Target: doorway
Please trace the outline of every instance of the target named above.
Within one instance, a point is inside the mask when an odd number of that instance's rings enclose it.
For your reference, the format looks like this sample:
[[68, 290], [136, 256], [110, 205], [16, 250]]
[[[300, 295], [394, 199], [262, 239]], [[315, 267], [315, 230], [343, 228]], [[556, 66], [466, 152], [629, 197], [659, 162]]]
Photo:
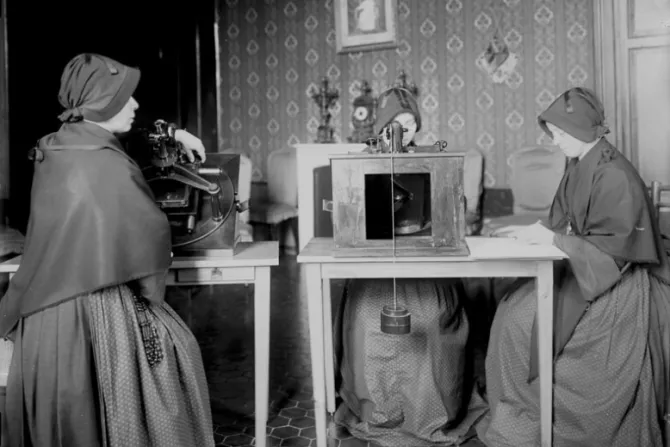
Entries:
[[57, 100], [61, 73], [67, 62], [77, 54], [84, 52], [104, 54], [125, 64], [140, 67], [143, 77], [134, 96], [139, 102], [138, 121], [148, 123], [159, 118], [174, 122], [200, 136], [207, 147], [211, 147], [210, 139], [216, 140], [215, 129], [204, 131], [202, 123], [216, 116], [216, 108], [210, 111], [211, 101], [202, 101], [198, 94], [211, 89], [202, 89], [202, 83], [212, 83], [215, 77], [213, 26], [214, 1], [191, 2], [184, 8], [177, 1], [171, 9], [158, 0], [140, 2], [127, 0], [113, 1], [113, 8], [105, 8], [105, 15], [94, 15], [90, 2], [72, 0], [68, 2], [7, 2], [6, 21], [9, 127], [10, 200], [7, 212], [12, 227], [24, 233], [28, 216], [32, 167], [26, 156], [28, 151], [41, 136], [57, 130], [60, 124], [57, 118], [62, 109]]

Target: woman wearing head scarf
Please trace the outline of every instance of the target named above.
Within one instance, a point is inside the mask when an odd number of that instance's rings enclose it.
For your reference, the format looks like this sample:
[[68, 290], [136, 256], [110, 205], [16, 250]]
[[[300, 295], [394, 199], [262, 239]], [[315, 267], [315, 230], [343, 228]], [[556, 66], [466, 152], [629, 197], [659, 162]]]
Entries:
[[[573, 88], [559, 96], [539, 117], [539, 124], [570, 160], [556, 193], [551, 209], [548, 228], [539, 223], [526, 227], [513, 227], [501, 230], [500, 234], [533, 244], [554, 244], [568, 255], [569, 259], [555, 264], [554, 321], [554, 446], [661, 446], [668, 442], [667, 430], [670, 335], [666, 326], [670, 320], [670, 270], [658, 227], [657, 217], [644, 183], [631, 163], [603, 137], [607, 132], [602, 104], [589, 89]], [[488, 398], [491, 412], [480, 430], [480, 438], [490, 446], [539, 446], [539, 401], [536, 320], [536, 297], [534, 281], [520, 280], [499, 306], [492, 326], [486, 369]]]
[[[61, 79], [60, 102], [66, 110], [59, 116], [63, 123], [59, 130], [42, 138], [33, 152], [35, 167], [25, 251], [19, 268], [0, 304], [0, 336], [14, 339], [14, 352], [10, 367], [2, 432], [8, 446], [34, 447], [159, 446], [209, 446], [214, 445], [208, 391], [199, 346], [188, 328], [164, 300], [166, 273], [171, 263], [170, 227], [166, 217], [157, 206], [138, 166], [124, 151], [116, 135], [130, 130], [138, 104], [132, 96], [140, 79], [140, 71], [100, 55], [82, 54], [68, 62]], [[201, 143], [193, 135], [183, 133], [178, 138], [202, 150]]]
[[[473, 396], [472, 383], [468, 379], [470, 357], [467, 353], [470, 326], [462, 301], [463, 288], [459, 280], [411, 279], [397, 279], [395, 285], [392, 279], [356, 279], [348, 282], [337, 313], [334, 337], [339, 367], [338, 388], [342, 402], [335, 415], [335, 420], [346, 427], [353, 436], [385, 446], [414, 447], [437, 445], [457, 445], [469, 436], [474, 423], [487, 409], [480, 396]], [[412, 145], [415, 133], [421, 129], [421, 116], [415, 99], [406, 89], [394, 88], [380, 95], [377, 123], [379, 133], [384, 141], [387, 127], [395, 120], [404, 128], [402, 147]], [[390, 238], [393, 231], [398, 235], [412, 230], [413, 220], [395, 219], [396, 229], [392, 229], [390, 213], [393, 209], [388, 177], [383, 177], [386, 181], [368, 185], [380, 199], [372, 202], [380, 208], [368, 213], [369, 218], [377, 217], [372, 226], [388, 228], [386, 237]], [[411, 333], [400, 335], [384, 333], [379, 326], [382, 307], [393, 303], [395, 293], [398, 303], [411, 312]], [[418, 186], [401, 176], [398, 181], [409, 188]]]

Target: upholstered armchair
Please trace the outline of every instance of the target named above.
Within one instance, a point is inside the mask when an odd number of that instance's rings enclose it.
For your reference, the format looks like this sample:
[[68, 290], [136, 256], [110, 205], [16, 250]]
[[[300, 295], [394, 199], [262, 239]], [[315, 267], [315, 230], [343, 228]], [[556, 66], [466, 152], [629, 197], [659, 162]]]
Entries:
[[[238, 185], [237, 198], [242, 204], [246, 201], [250, 201], [253, 169], [252, 161], [249, 157], [243, 154], [240, 154], [240, 163]], [[241, 242], [253, 242], [253, 228], [249, 222], [250, 220], [250, 212], [248, 210], [238, 214], [238, 225]], [[232, 149], [227, 149], [221, 152], [224, 153], [236, 154], [240, 152]]]
[[[250, 201], [253, 169], [251, 159], [245, 155], [241, 155], [240, 158], [239, 185], [238, 196], [238, 200], [242, 203]], [[253, 242], [253, 228], [249, 222], [250, 220], [250, 214], [249, 209], [243, 212], [238, 214], [238, 223], [240, 227], [241, 242]]]
[[271, 239], [283, 242], [288, 226], [294, 239], [296, 250], [298, 246], [298, 204], [297, 171], [295, 151], [290, 148], [271, 152], [268, 157], [267, 181], [266, 190], [254, 195], [250, 204], [250, 222], [254, 225], [264, 225], [270, 228]]
[[[513, 205], [509, 208], [505, 197], [505, 204], [490, 203], [492, 199], [488, 197], [492, 190], [485, 192], [487, 196], [484, 214], [484, 224], [481, 234], [488, 237], [496, 230], [509, 225], [529, 225], [539, 221], [547, 222], [550, 209], [556, 191], [565, 170], [567, 160], [563, 153], [557, 148], [553, 146], [533, 146], [518, 150], [507, 159], [511, 174], [510, 183]], [[495, 312], [495, 308], [514, 278], [491, 278], [486, 280], [476, 279], [469, 279], [465, 281], [467, 292], [472, 302], [477, 303], [479, 310], [487, 309], [487, 313], [491, 319]], [[498, 215], [500, 217], [487, 217], [486, 213], [490, 208], [502, 208], [509, 209], [508, 214]]]
[[658, 181], [652, 181], [649, 189], [659, 224], [659, 229], [662, 235], [663, 241], [667, 252], [670, 253], [670, 203], [667, 196], [670, 192], [670, 185], [662, 183]]
[[480, 234], [483, 224], [482, 203], [484, 165], [484, 159], [483, 155], [479, 150], [471, 149], [466, 152], [464, 163], [464, 178], [463, 182], [464, 194], [466, 201], [466, 212], [465, 216], [466, 224], [466, 234], [469, 236]]
[[521, 149], [512, 154], [508, 159], [508, 165], [511, 171], [510, 184], [513, 196], [513, 214], [506, 216], [484, 219], [483, 235], [489, 235], [494, 231], [507, 225], [528, 225], [540, 221], [547, 222], [550, 209], [556, 190], [565, 171], [567, 159], [561, 151], [554, 146], [534, 146]]

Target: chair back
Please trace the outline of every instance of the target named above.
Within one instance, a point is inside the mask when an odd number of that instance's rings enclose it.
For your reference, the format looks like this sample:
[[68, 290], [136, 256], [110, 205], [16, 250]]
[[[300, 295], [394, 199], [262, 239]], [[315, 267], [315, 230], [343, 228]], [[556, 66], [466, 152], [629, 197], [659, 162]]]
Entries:
[[[236, 154], [240, 156], [240, 162], [238, 178], [238, 183], [237, 198], [241, 204], [250, 200], [251, 196], [252, 181], [253, 175], [253, 164], [250, 158], [245, 154], [238, 150], [232, 149], [226, 149], [222, 151], [222, 153], [231, 154]], [[238, 214], [238, 220], [244, 223], [249, 223], [249, 212], [248, 210]]]
[[658, 181], [652, 181], [650, 191], [653, 205], [659, 213], [664, 212], [670, 211], [670, 201], [663, 201], [663, 192], [670, 192], [670, 185], [663, 185]]
[[567, 160], [565, 156], [556, 146], [539, 146], [527, 147], [514, 152], [508, 159], [508, 165], [511, 170], [510, 185], [514, 198], [514, 214], [524, 215], [543, 215], [548, 214], [555, 194], [565, 170]]
[[478, 213], [480, 209], [480, 203], [483, 190], [484, 162], [483, 154], [478, 149], [470, 149], [465, 153], [464, 164], [464, 173], [463, 184], [467, 207], [466, 211], [470, 213]]
[[658, 227], [663, 239], [666, 249], [666, 251], [670, 256], [670, 201], [664, 199], [664, 193], [670, 192], [670, 185], [664, 185], [658, 181], [652, 181], [651, 185], [648, 189], [651, 196], [652, 202], [658, 223]]
[[279, 203], [288, 205], [297, 208], [298, 204], [297, 168], [296, 155], [294, 150], [291, 148], [271, 152], [268, 157], [267, 172], [267, 188], [268, 198], [271, 203]]
[[[239, 184], [238, 195], [238, 200], [242, 203], [249, 201], [251, 197], [251, 191], [253, 168], [251, 159], [247, 155], [240, 154]], [[249, 223], [249, 211], [248, 209], [238, 215], [240, 221], [244, 223]]]

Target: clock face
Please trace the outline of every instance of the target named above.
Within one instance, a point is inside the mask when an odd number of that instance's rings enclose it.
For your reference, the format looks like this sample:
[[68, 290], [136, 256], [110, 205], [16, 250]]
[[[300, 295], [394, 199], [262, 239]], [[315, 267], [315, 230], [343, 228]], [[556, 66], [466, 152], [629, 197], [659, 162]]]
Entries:
[[353, 115], [354, 119], [361, 121], [365, 120], [368, 117], [369, 113], [368, 109], [365, 107], [360, 106], [356, 108]]

